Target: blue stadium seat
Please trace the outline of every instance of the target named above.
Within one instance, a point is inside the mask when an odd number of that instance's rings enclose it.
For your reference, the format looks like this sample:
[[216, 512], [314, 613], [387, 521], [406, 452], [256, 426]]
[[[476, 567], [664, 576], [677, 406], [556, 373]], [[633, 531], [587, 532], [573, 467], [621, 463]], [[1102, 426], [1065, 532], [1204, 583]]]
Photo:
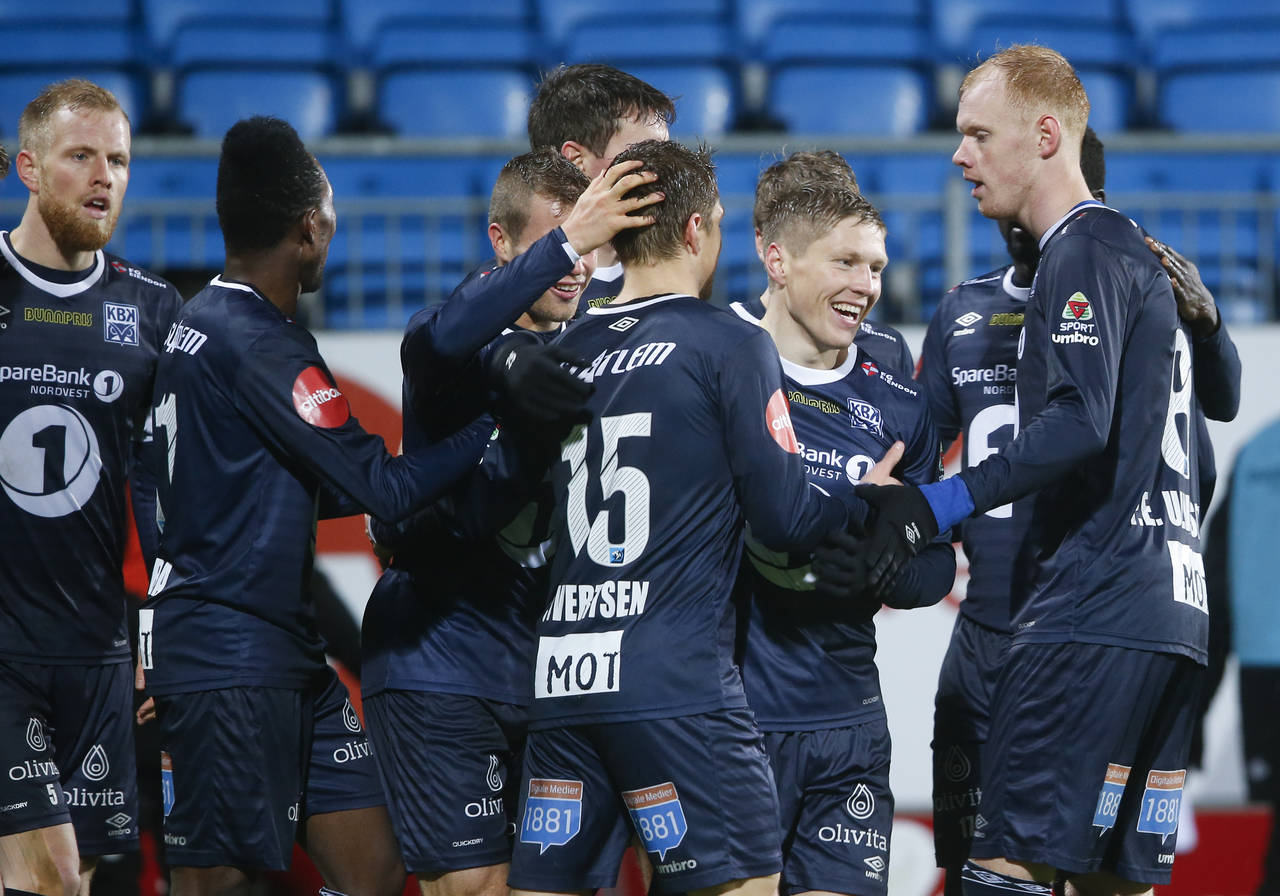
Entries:
[[1259, 151], [1255, 153], [1235, 152], [1228, 153], [1205, 151], [1162, 152], [1144, 148], [1137, 151], [1107, 151], [1107, 188], [1109, 197], [1119, 197], [1123, 209], [1125, 194], [1146, 193], [1223, 191], [1236, 192], [1253, 192], [1266, 189], [1272, 185], [1268, 170], [1274, 159], [1273, 154]]
[[1053, 48], [1062, 54], [1078, 69], [1101, 69], [1131, 73], [1139, 64], [1137, 47], [1127, 30], [1116, 25], [1091, 22], [1065, 23], [1048, 22], [1027, 16], [1003, 15], [981, 19], [963, 41], [962, 48], [968, 60], [975, 55], [985, 58], [1012, 44], [1033, 43]]
[[245, 67], [232, 70], [195, 70], [182, 74], [176, 81], [175, 115], [194, 129], [196, 137], [221, 138], [227, 129], [239, 119], [254, 115], [274, 115], [288, 120], [305, 140], [333, 134], [338, 118], [338, 90], [331, 77], [316, 71], [295, 71]]
[[734, 48], [730, 28], [720, 21], [707, 19], [684, 19], [678, 23], [654, 24], [639, 24], [592, 21], [573, 28], [564, 45], [563, 58], [575, 63], [598, 61], [625, 67], [633, 63], [689, 64], [722, 63], [732, 61]]
[[529, 25], [531, 18], [527, 0], [485, 0], [481, 3], [448, 4], [444, 3], [425, 3], [421, 0], [338, 0], [340, 28], [358, 58], [363, 59], [371, 49], [376, 35], [383, 31], [392, 31], [409, 21], [421, 23], [427, 20], [442, 25], [469, 26], [499, 26]]
[[713, 65], [674, 65], [629, 65], [626, 70], [675, 99], [678, 114], [671, 127], [671, 134], [677, 138], [700, 137], [706, 139], [713, 139], [722, 135], [731, 128], [737, 114], [737, 98], [734, 81], [724, 69]]
[[964, 57], [968, 41], [973, 30], [984, 18], [1011, 15], [1044, 25], [1085, 24], [1120, 27], [1122, 22], [1115, 0], [1075, 0], [1069, 4], [1045, 1], [1030, 3], [1025, 0], [931, 0], [933, 29], [936, 38], [949, 56], [960, 61], [973, 61]]
[[397, 20], [396, 26], [378, 31], [368, 52], [368, 63], [373, 70], [380, 73], [399, 67], [421, 67], [450, 68], [465, 66], [524, 68], [532, 71], [540, 60], [533, 33], [523, 25], [502, 23], [444, 22], [433, 20], [407, 20]]
[[127, 24], [106, 22], [90, 23], [76, 21], [62, 22], [16, 22], [0, 17], [0, 46], [5, 47], [0, 62], [0, 68], [9, 69], [44, 67], [70, 68], [68, 57], [74, 57], [74, 65], [80, 67], [115, 67], [140, 71], [146, 56], [140, 49], [137, 31]]
[[1276, 6], [1277, 18], [1252, 22], [1245, 27], [1242, 23], [1224, 24], [1200, 24], [1170, 28], [1155, 35], [1151, 56], [1152, 65], [1159, 77], [1182, 71], [1216, 69], [1237, 71], [1248, 68], [1280, 68], [1280, 6]]
[[1089, 123], [1097, 133], [1104, 136], [1126, 130], [1134, 119], [1134, 88], [1132, 82], [1125, 76], [1110, 71], [1078, 69], [1078, 74], [1090, 101]]
[[522, 72], [515, 70], [490, 70], [436, 71], [415, 69], [391, 72], [379, 80], [377, 109], [380, 118], [402, 136], [443, 137], [471, 136], [516, 139], [524, 136], [532, 88], [529, 78]]
[[[559, 49], [576, 27], [593, 19], [602, 22], [617, 22], [622, 9], [602, 3], [598, 0], [535, 0], [537, 23], [542, 35], [553, 48]], [[727, 19], [726, 0], [646, 0], [643, 6], [637, 7], [634, 15], [629, 11], [624, 13], [631, 25], [638, 26], [652, 22], [677, 21], [704, 19]], [[576, 58], [568, 57], [566, 61], [577, 62]]]
[[244, 65], [275, 69], [330, 69], [334, 63], [336, 47], [334, 32], [326, 26], [272, 21], [249, 23], [199, 21], [185, 23], [178, 28], [170, 45], [169, 62], [176, 70], [183, 71], [194, 68], [225, 69]]
[[[843, 19], [876, 24], [923, 24], [926, 19], [925, 0], [903, 0], [889, 4], [879, 0], [737, 0], [735, 20], [740, 37], [749, 54], [767, 52], [769, 43], [774, 39], [775, 28], [795, 18], [836, 20]], [[850, 54], [869, 47], [849, 47]]]
[[214, 5], [205, 0], [141, 0], [142, 20], [153, 49], [163, 54], [167, 52], [171, 42], [181, 26], [192, 22], [218, 22], [230, 24], [249, 24], [256, 21], [272, 21], [297, 25], [323, 26], [333, 24], [329, 3], [315, 0], [271, 0], [270, 4], [258, 0], [220, 0]]
[[1280, 69], [1233, 72], [1212, 71], [1177, 74], [1164, 78], [1159, 88], [1158, 113], [1160, 122], [1180, 132], [1280, 133]]
[[889, 63], [927, 68], [930, 56], [929, 35], [924, 28], [916, 24], [858, 20], [836, 17], [796, 16], [778, 21], [769, 32], [768, 39], [758, 50], [759, 59], [771, 67], [788, 64], [817, 64], [828, 63], [863, 66]]
[[785, 122], [790, 132], [806, 134], [838, 134], [848, 136], [911, 136], [923, 130], [926, 123], [929, 93], [928, 81], [913, 69], [900, 67], [810, 66], [785, 66], [775, 70], [770, 87], [770, 112]]
[[38, 71], [0, 72], [0, 135], [16, 135], [19, 118], [23, 109], [45, 86], [54, 81], [75, 77], [87, 79], [112, 92], [135, 127], [144, 120], [149, 112], [145, 87], [138, 77], [124, 70], [74, 67]]
[[71, 23], [100, 25], [109, 23], [126, 24], [132, 22], [134, 11], [134, 0], [60, 0], [55, 4], [32, 3], [28, 0], [0, 0], [0, 20], [7, 24], [30, 23]]
[[1224, 24], [1234, 22], [1243, 24], [1260, 19], [1275, 18], [1279, 13], [1274, 0], [1236, 0], [1226, 3], [1215, 0], [1122, 0], [1128, 23], [1143, 45], [1149, 47], [1157, 34], [1172, 27], [1183, 26]]

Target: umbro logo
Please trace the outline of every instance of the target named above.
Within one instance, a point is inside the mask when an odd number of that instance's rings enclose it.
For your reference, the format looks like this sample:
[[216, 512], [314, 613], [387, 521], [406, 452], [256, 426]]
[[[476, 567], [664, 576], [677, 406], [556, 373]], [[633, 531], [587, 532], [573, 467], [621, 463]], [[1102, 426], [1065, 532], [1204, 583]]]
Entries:
[[969, 312], [955, 319], [955, 322], [962, 327], [969, 327], [981, 320], [983, 316], [976, 312]]
[[883, 856], [875, 855], [864, 859], [864, 863], [875, 872], [882, 873], [886, 867], [886, 863]]
[[912, 522], [905, 526], [904, 530], [904, 534], [910, 544], [915, 547], [921, 537], [921, 532], [916, 523]]
[[628, 316], [620, 319], [609, 325], [608, 329], [620, 332], [623, 332], [629, 329], [637, 323], [638, 319]]

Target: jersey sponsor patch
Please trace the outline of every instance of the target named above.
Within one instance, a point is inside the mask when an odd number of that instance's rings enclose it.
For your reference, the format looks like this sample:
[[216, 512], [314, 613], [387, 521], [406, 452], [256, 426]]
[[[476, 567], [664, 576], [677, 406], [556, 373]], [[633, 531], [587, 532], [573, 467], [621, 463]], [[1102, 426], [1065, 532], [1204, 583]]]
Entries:
[[768, 401], [766, 408], [766, 424], [769, 434], [782, 449], [793, 454], [799, 453], [799, 447], [790, 415], [787, 397], [781, 389], [777, 389]]
[[874, 795], [868, 786], [864, 783], [858, 783], [845, 802], [845, 809], [852, 818], [862, 821], [871, 817], [875, 810], [875, 802]]
[[292, 386], [292, 399], [296, 411], [303, 420], [312, 425], [324, 428], [334, 428], [346, 423], [350, 416], [350, 410], [346, 398], [336, 386], [331, 383], [319, 367], [311, 366], [299, 373]]
[[863, 362], [860, 366], [865, 375], [872, 377], [878, 375], [879, 369], [875, 363], [869, 360]]
[[1061, 316], [1064, 320], [1086, 321], [1094, 319], [1091, 305], [1082, 292], [1075, 292], [1067, 301], [1063, 308]]
[[161, 751], [161, 768], [163, 811], [163, 815], [167, 818], [170, 814], [175, 804], [175, 790], [172, 758], [167, 752]]
[[566, 845], [579, 833], [581, 826], [583, 783], [577, 780], [545, 779], [530, 779], [520, 835], [521, 842], [539, 845], [541, 855], [550, 847]]
[[579, 633], [556, 637], [546, 636], [539, 637], [535, 676], [535, 697], [540, 699], [588, 694], [616, 692], [620, 690], [620, 659], [622, 630], [601, 632]]
[[1136, 827], [1137, 832], [1160, 834], [1163, 840], [1177, 832], [1180, 803], [1186, 774], [1185, 770], [1164, 771], [1152, 770], [1148, 773]]
[[138, 346], [138, 324], [139, 314], [137, 306], [128, 304], [103, 302], [104, 320], [104, 340], [109, 343]]
[[665, 860], [667, 852], [679, 846], [689, 829], [674, 782], [666, 782], [661, 784], [631, 791], [623, 791], [621, 795], [631, 817], [635, 828], [639, 833], [648, 852], [656, 852], [661, 860]]
[[879, 409], [867, 402], [850, 398], [849, 403], [852, 427], [865, 430], [883, 436], [882, 415]]
[[1191, 606], [1208, 615], [1205, 573], [1201, 554], [1189, 545], [1174, 541], [1167, 541], [1171, 565], [1173, 597], [1176, 602]]
[[1122, 796], [1131, 771], [1131, 767], [1109, 762], [1101, 788], [1092, 826], [1109, 829], [1115, 825]]

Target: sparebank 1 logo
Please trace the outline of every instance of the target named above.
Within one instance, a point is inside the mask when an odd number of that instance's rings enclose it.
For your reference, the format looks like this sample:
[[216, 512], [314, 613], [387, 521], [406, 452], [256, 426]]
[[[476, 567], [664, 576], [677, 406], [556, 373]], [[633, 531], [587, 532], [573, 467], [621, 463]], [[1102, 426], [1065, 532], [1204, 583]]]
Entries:
[[10, 500], [24, 511], [43, 518], [62, 517], [81, 509], [90, 499], [97, 487], [102, 465], [98, 441], [90, 424], [80, 412], [69, 406], [48, 404], [29, 408], [13, 418], [0, 436], [0, 485]]

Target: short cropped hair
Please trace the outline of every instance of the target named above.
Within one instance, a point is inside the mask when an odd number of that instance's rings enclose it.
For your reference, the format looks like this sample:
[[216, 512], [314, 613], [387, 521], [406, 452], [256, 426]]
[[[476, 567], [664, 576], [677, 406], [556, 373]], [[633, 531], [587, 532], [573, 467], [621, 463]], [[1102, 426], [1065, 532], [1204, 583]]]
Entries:
[[776, 243], [797, 254], [803, 253], [812, 242], [820, 238], [845, 219], [854, 218], [860, 223], [872, 224], [884, 233], [885, 227], [882, 216], [872, 203], [856, 191], [849, 183], [829, 180], [796, 184], [775, 193], [769, 205], [764, 211], [764, 224], [761, 233], [763, 246]]
[[519, 241], [528, 222], [530, 200], [535, 195], [570, 206], [574, 204], [589, 184], [589, 180], [584, 173], [552, 148], [542, 148], [515, 157], [504, 165], [493, 188], [489, 209], [489, 222], [498, 223], [513, 241]]
[[0, 144], [0, 180], [6, 178], [10, 169], [10, 158], [6, 148]]
[[753, 211], [753, 223], [756, 230], [764, 231], [764, 210], [771, 204], [776, 193], [809, 183], [834, 182], [847, 182], [855, 192], [859, 191], [857, 180], [847, 160], [838, 152], [828, 149], [812, 151], [799, 151], [773, 164], [762, 173], [757, 183]]
[[1071, 64], [1060, 54], [1049, 48], [1032, 44], [1021, 44], [1011, 46], [987, 59], [968, 73], [960, 86], [960, 97], [978, 81], [1002, 73], [1011, 104], [1029, 114], [1037, 115], [1049, 113], [1056, 115], [1065, 133], [1082, 136], [1089, 118], [1090, 105], [1086, 92]]
[[1104, 153], [1104, 145], [1092, 127], [1087, 127], [1082, 141], [1081, 156], [1081, 170], [1087, 185], [1091, 193], [1096, 193], [1105, 189], [1106, 169]]
[[113, 93], [85, 79], [74, 78], [51, 83], [26, 105], [20, 117], [18, 133], [19, 148], [38, 156], [48, 149], [49, 141], [49, 122], [59, 110], [112, 112], [119, 111], [128, 123], [128, 117]]
[[632, 214], [655, 216], [655, 223], [649, 226], [622, 230], [611, 240], [617, 255], [624, 266], [635, 264], [645, 265], [677, 257], [681, 249], [686, 222], [695, 213], [703, 216], [704, 224], [710, 220], [720, 199], [710, 149], [703, 145], [691, 149], [673, 141], [648, 140], [631, 146], [616, 157], [614, 164], [638, 159], [644, 163], [642, 170], [656, 172], [657, 180], [633, 188], [627, 196], [644, 196], [660, 190], [666, 197], [660, 202]]
[[579, 64], [570, 66], [562, 65], [544, 76], [529, 110], [527, 124], [531, 149], [550, 147], [558, 151], [568, 140], [580, 143], [596, 155], [603, 155], [610, 141], [618, 131], [620, 120], [634, 119], [643, 122], [662, 120], [669, 125], [675, 118], [674, 102], [666, 94], [643, 81], [614, 67], [601, 64]]
[[279, 244], [291, 227], [308, 211], [324, 202], [326, 180], [318, 162], [289, 123], [279, 118], [256, 116], [235, 123], [227, 132], [222, 142], [217, 175], [216, 208], [227, 251], [257, 251], [269, 249]]

